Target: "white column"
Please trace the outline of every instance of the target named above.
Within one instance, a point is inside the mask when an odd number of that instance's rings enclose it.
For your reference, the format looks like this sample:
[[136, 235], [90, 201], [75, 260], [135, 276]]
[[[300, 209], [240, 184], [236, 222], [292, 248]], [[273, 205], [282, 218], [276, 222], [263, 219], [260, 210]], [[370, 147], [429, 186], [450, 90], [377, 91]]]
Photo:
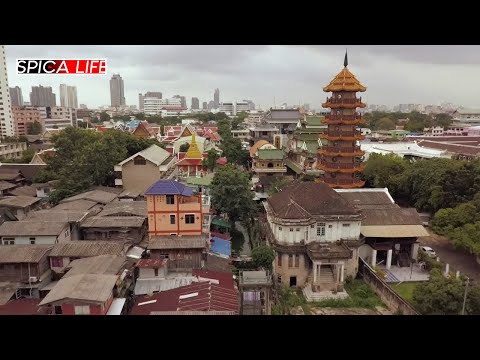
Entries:
[[336, 282], [337, 284], [340, 280], [340, 266], [338, 265], [341, 265], [337, 263], [335, 266], [336, 270]]
[[415, 243], [411, 245], [411, 259], [417, 260], [419, 244], [417, 243]]
[[341, 264], [340, 280], [341, 283], [343, 283], [344, 279], [344, 264]]
[[318, 268], [318, 272], [317, 277], [320, 277], [321, 271], [321, 266], [322, 262], [318, 262], [318, 266], [317, 264]]
[[371, 261], [371, 266], [374, 267], [376, 266], [376, 262], [377, 250], [373, 249], [372, 251], [371, 258], [372, 256]]
[[318, 265], [314, 262], [313, 263], [313, 281], [314, 285], [316, 283], [317, 275], [317, 269]]
[[391, 268], [392, 252], [393, 252], [392, 249], [390, 249], [387, 251], [386, 268], [386, 269], [390, 269]]

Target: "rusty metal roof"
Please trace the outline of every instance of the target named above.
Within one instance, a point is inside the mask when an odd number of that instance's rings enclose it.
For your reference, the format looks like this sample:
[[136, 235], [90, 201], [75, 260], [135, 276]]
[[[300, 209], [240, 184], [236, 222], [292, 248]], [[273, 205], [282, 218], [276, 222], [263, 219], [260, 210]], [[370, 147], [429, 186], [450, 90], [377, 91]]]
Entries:
[[5, 245], [0, 247], [0, 263], [38, 263], [53, 247], [53, 245]]
[[201, 249], [206, 248], [206, 241], [205, 236], [201, 235], [192, 236], [188, 235], [187, 236], [155, 236], [151, 238], [148, 247], [149, 250], [176, 249]]
[[79, 241], [73, 241], [56, 244], [53, 248], [49, 256], [62, 257], [88, 257], [102, 255], [124, 255], [125, 250], [125, 246], [124, 242], [118, 241], [113, 242], [105, 241], [86, 241], [83, 240]]
[[79, 226], [82, 228], [125, 228], [134, 227], [132, 228], [142, 227], [146, 221], [146, 217], [132, 216], [109, 216], [103, 217], [99, 216], [95, 216], [87, 219]]

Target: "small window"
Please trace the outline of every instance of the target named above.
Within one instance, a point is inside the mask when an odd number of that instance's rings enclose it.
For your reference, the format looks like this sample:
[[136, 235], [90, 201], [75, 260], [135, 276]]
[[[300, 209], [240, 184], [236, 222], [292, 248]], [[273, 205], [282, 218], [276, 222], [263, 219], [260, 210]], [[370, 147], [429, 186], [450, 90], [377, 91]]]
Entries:
[[332, 229], [330, 228], [334, 227], [332, 225], [328, 225], [328, 228]]
[[157, 277], [158, 275], [158, 268], [154, 268], [154, 276]]
[[282, 279], [281, 275], [278, 275], [277, 278], [277, 283], [281, 284], [282, 283]]
[[343, 227], [350, 227], [350, 224], [342, 224]]
[[295, 268], [299, 268], [299, 260], [300, 256], [298, 255], [296, 255], [295, 258]]
[[166, 195], [166, 203], [169, 204], [175, 204], [175, 196], [173, 195]]
[[138, 156], [134, 158], [134, 165], [146, 165], [146, 159], [142, 158], [144, 157]]
[[51, 266], [54, 267], [63, 267], [63, 258], [59, 257], [52, 257], [51, 260]]
[[75, 315], [90, 315], [90, 308], [87, 304], [87, 306], [74, 306]]
[[277, 264], [280, 268], [282, 265], [282, 259], [283, 255], [282, 254], [278, 254], [277, 257]]
[[187, 215], [185, 215], [185, 223], [188, 224], [194, 224], [195, 222], [195, 215], [191, 214]]
[[315, 226], [313, 223], [310, 227], [310, 228], [314, 228]]
[[291, 268], [293, 267], [294, 261], [294, 256], [296, 255], [290, 254], [288, 256], [288, 267]]
[[299, 232], [300, 230], [300, 228], [296, 228], [296, 231]]
[[282, 231], [282, 227], [279, 227], [278, 230], [281, 231]]
[[30, 238], [30, 244], [34, 245], [36, 242], [35, 238]]
[[176, 222], [175, 215], [170, 215], [170, 224], [175, 224]]
[[293, 228], [290, 228], [290, 232], [293, 232]]

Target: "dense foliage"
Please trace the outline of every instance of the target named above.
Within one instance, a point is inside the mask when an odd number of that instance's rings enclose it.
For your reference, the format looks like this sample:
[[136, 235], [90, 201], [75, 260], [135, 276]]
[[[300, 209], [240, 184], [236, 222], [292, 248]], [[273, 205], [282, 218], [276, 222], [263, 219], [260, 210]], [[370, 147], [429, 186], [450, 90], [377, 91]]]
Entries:
[[436, 126], [446, 127], [450, 125], [452, 121], [452, 117], [447, 114], [423, 114], [415, 111], [410, 113], [392, 112], [381, 112], [376, 111], [365, 114], [364, 118], [367, 120], [366, 126], [372, 130], [394, 130], [396, 125], [404, 126], [405, 130], [413, 132], [422, 132], [426, 128]]
[[275, 254], [272, 248], [267, 246], [262, 245], [262, 246], [255, 247], [252, 251], [252, 259], [253, 263], [256, 268], [263, 268], [267, 270], [272, 270], [272, 268], [273, 262], [275, 258]]

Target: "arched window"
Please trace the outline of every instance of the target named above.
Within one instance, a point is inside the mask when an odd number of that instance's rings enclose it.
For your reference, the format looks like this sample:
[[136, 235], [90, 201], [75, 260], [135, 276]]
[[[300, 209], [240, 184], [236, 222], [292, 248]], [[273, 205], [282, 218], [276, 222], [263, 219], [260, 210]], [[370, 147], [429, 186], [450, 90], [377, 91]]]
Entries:
[[271, 163], [268, 163], [267, 167], [269, 168], [273, 168], [274, 167], [273, 163], [269, 162]]

